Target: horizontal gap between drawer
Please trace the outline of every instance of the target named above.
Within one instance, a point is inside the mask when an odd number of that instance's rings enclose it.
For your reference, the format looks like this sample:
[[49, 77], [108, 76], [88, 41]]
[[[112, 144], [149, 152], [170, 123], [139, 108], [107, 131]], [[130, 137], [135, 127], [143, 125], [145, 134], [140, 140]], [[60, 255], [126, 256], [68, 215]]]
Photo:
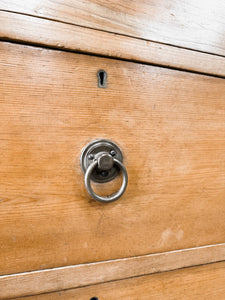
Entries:
[[201, 72], [185, 69], [178, 68], [170, 66], [166, 66], [158, 64], [142, 62], [140, 61], [131, 60], [123, 58], [124, 59], [110, 56], [105, 56], [100, 54], [96, 54], [85, 52], [79, 51], [75, 51], [63, 48], [61, 49], [55, 47], [51, 47], [47, 45], [32, 43], [17, 40], [13, 40], [6, 38], [1, 38], [0, 36], [0, 42], [10, 43], [11, 44], [15, 44], [38, 48], [43, 48], [55, 51], [62, 51], [70, 53], [85, 55], [90, 56], [90, 55], [95, 57], [111, 59], [116, 60], [129, 62], [139, 64], [147, 65], [155, 67], [161, 67], [159, 68], [169, 69], [177, 71], [183, 72], [211, 77], [225, 79], [225, 75], [219, 75]]
[[76, 265], [56, 268], [36, 271], [27, 272], [16, 274], [0, 276], [0, 299], [7, 299], [38, 294], [40, 294], [92, 285], [100, 283], [126, 279], [140, 276], [169, 271], [206, 264], [225, 261], [225, 243], [212, 245], [167, 252], [114, 260], [85, 264]]
[[221, 261], [204, 264], [187, 267], [170, 270], [164, 272], [160, 272], [149, 274], [142, 275], [131, 277], [115, 280], [107, 281], [99, 283], [89, 285], [80, 287], [67, 289], [62, 290], [58, 290], [51, 292], [41, 293], [25, 296], [19, 297], [15, 297], [8, 299], [14, 300], [18, 299], [20, 300], [28, 298], [28, 297], [49, 295], [52, 296], [56, 293], [70, 292], [70, 291], [74, 292], [77, 290], [84, 288], [86, 288], [98, 286], [104, 284], [111, 284], [117, 282], [122, 282], [128, 280], [136, 279], [141, 278], [145, 278], [145, 277], [157, 274], [161, 274], [170, 273], [172, 277], [173, 276], [173, 272], [186, 270], [194, 268], [198, 268], [210, 266], [210, 265], [217, 266], [221, 264], [224, 264], [225, 262], [224, 260]]
[[131, 38], [135, 40], [141, 40], [146, 42], [150, 42], [155, 44], [164, 45], [191, 51], [207, 54], [216, 56], [223, 57], [225, 58], [225, 55], [220, 54], [206, 51], [202, 51], [197, 49], [185, 47], [169, 43], [162, 42], [149, 39], [146, 39], [141, 37], [129, 35], [130, 34], [119, 33], [112, 31], [102, 29], [98, 29], [87, 26], [85, 26], [80, 24], [68, 22], [48, 17], [31, 14], [23, 12], [19, 12], [11, 10], [1, 9], [0, 8], [0, 12], [4, 12], [12, 14], [16, 14], [29, 17], [36, 18], [59, 23], [69, 25], [86, 29], [91, 29], [89, 30], [100, 32], [107, 33], [120, 36], [122, 37], [126, 37]]
[[2, 24], [0, 31], [0, 39], [4, 41], [8, 41], [44, 47], [52, 49], [58, 49], [71, 52], [89, 54], [97, 56], [153, 65], [179, 70], [218, 77], [225, 78], [225, 57], [217, 55], [170, 45], [145, 40], [141, 39], [94, 29], [48, 19], [21, 14], [8, 12], [0, 10], [0, 16]]

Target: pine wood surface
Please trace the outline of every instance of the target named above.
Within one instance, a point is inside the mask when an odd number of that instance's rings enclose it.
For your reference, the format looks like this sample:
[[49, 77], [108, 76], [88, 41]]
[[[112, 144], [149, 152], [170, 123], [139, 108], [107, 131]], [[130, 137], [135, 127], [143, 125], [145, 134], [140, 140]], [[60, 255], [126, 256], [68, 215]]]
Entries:
[[[122, 258], [219, 243], [224, 243], [225, 222], [224, 191], [225, 182], [224, 161], [224, 133], [225, 85], [223, 79], [116, 60], [6, 43], [1, 43], [0, 68], [1, 75], [0, 136], [1, 155], [0, 182], [1, 199], [0, 204], [0, 274], [7, 274]], [[129, 184], [126, 192], [120, 200], [106, 205], [97, 203], [89, 198], [85, 190], [83, 176], [78, 162], [82, 148], [90, 141], [97, 138], [108, 138], [118, 143], [124, 154], [124, 162], [129, 175]], [[99, 69], [105, 69], [108, 74], [107, 89], [98, 88], [96, 74]], [[108, 193], [119, 187], [119, 181], [108, 184], [94, 186], [97, 192]]]

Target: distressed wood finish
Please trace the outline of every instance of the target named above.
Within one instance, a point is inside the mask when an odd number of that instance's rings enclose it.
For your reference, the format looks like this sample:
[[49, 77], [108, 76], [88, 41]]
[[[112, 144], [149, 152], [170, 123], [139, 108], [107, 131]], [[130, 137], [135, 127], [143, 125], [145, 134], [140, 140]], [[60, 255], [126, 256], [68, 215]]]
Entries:
[[224, 22], [225, 8], [225, 4], [224, 0], [205, 1], [206, 0], [182, 0], [178, 1], [172, 0], [148, 0], [150, 1], [143, 0], [121, 1], [115, 0], [111, 1], [103, 0], [64, 0], [54, 1], [48, 0], [44, 1], [36, 0], [28, 0], [24, 1], [18, 0], [0, 0], [0, 9], [9, 11], [18, 12], [51, 19], [101, 30], [159, 42], [217, 54], [221, 55], [225, 55], [225, 27]]
[[[0, 138], [1, 155], [0, 182], [1, 199], [0, 204], [0, 273], [6, 274], [135, 256], [224, 242], [225, 220], [224, 194], [225, 182], [224, 173], [225, 101], [225, 85], [223, 79], [139, 64], [26, 46], [1, 43], [0, 69], [1, 73]], [[114, 203], [104, 205], [91, 200], [86, 193], [83, 182], [83, 175], [80, 169], [79, 158], [82, 147], [95, 138], [108, 138], [119, 144], [124, 154], [129, 177], [128, 189], [122, 198]], [[107, 89], [98, 89], [96, 73], [100, 69], [105, 69], [108, 73]], [[96, 190], [107, 193], [119, 187], [117, 181], [110, 184], [95, 186]]]
[[163, 66], [220, 76], [225, 76], [225, 58], [220, 56], [211, 55], [206, 53], [198, 52], [185, 49], [129, 37], [68, 24], [27, 16], [5, 12], [0, 12], [1, 27], [0, 28], [0, 38], [25, 43], [35, 44], [57, 48], [92, 54], [102, 55], [121, 59], [130, 60], [138, 62], [155, 64]]
[[34, 296], [32, 297], [18, 298], [18, 300], [82, 300], [87, 300], [97, 296], [99, 300], [113, 300], [117, 299], [132, 300], [140, 299], [153, 300], [160, 299], [171, 300], [190, 299], [194, 300], [205, 299], [203, 300], [224, 299], [225, 291], [225, 278], [224, 274], [225, 270], [225, 262], [213, 264], [174, 271], [135, 278], [107, 283], [97, 285], [93, 286], [65, 291], [60, 291], [53, 293]]
[[218, 245], [213, 245], [196, 248], [180, 250], [137, 257], [128, 258], [95, 263], [72, 266], [39, 271], [30, 272], [12, 275], [0, 276], [0, 299], [8, 299], [21, 296], [25, 296], [50, 292], [80, 287], [110, 281], [154, 273], [169, 271], [182, 268], [225, 260], [225, 244]]

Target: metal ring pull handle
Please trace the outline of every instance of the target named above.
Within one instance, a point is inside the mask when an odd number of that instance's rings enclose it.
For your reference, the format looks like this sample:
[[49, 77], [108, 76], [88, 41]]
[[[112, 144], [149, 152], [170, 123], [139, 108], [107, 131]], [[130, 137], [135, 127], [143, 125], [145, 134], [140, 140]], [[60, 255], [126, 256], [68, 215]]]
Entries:
[[85, 186], [90, 196], [94, 199], [100, 202], [112, 202], [118, 199], [122, 196], [126, 189], [128, 181], [128, 177], [126, 169], [123, 164], [119, 160], [115, 159], [113, 159], [114, 164], [118, 166], [119, 167], [121, 172], [122, 172], [123, 180], [122, 184], [119, 190], [116, 192], [108, 196], [100, 196], [96, 194], [93, 190], [91, 186], [91, 177], [93, 170], [97, 167], [98, 163], [98, 161], [96, 160], [89, 166], [85, 174]]
[[[95, 200], [101, 202], [110, 202], [114, 201], [118, 199], [122, 196], [126, 189], [128, 181], [128, 177], [126, 169], [123, 163], [123, 156], [121, 151], [119, 147], [113, 142], [108, 140], [97, 140], [90, 143], [83, 149], [81, 156], [81, 166], [85, 175], [85, 186], [90, 196]], [[110, 195], [106, 196], [101, 196], [96, 194], [92, 188], [91, 181], [101, 183], [105, 183], [110, 181], [120, 174], [118, 173], [122, 173], [122, 183], [120, 189], [114, 193]]]

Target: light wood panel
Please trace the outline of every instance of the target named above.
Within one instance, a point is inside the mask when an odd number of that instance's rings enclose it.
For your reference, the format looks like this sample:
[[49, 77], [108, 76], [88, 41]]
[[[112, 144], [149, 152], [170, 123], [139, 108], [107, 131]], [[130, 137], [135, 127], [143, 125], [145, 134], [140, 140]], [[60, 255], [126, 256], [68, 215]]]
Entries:
[[1, 27], [0, 28], [0, 38], [25, 43], [35, 44], [81, 52], [107, 56], [122, 59], [155, 64], [163, 66], [198, 72], [220, 76], [225, 76], [225, 57], [217, 56], [185, 49], [143, 40], [106, 32], [90, 29], [68, 24], [27, 16], [4, 12], [0, 12]]
[[136, 299], [145, 300], [166, 299], [164, 300], [196, 299], [213, 300], [224, 299], [225, 291], [225, 262], [214, 264], [184, 269], [170, 272], [162, 273], [141, 277], [101, 284], [88, 287], [75, 289], [66, 291], [60, 291], [53, 293], [23, 298], [18, 298], [18, 300], [55, 300], [62, 299], [70, 300], [74, 299], [79, 300], [95, 300], [91, 297], [96, 297], [100, 300], [110, 300], [121, 299], [132, 300]]
[[[2, 43], [0, 53], [1, 102], [0, 109], [0, 145], [1, 151], [0, 164], [0, 229], [0, 273], [6, 274], [121, 258], [220, 243], [224, 243], [225, 221], [224, 193], [225, 189], [224, 157], [225, 117], [225, 81], [222, 79], [138, 64], [26, 46]], [[120, 200], [106, 205], [90, 200], [85, 190], [79, 160], [82, 147], [95, 138], [108, 138], [118, 143], [124, 154], [124, 162], [129, 175], [129, 184], [126, 192]], [[99, 69], [105, 69], [108, 74], [107, 89], [98, 88], [96, 74]], [[96, 185], [95, 190], [107, 193], [119, 187], [119, 181], [111, 184]]]
[[225, 2], [222, 0], [209, 1], [201, 0], [148, 0], [150, 1], [143, 0], [121, 1], [115, 0], [111, 1], [103, 0], [64, 0], [54, 1], [48, 0], [44, 1], [36, 0], [29, 0], [25, 1], [15, 0], [0, 0], [0, 9], [10, 11], [19, 12], [69, 23], [130, 36], [179, 46], [202, 51], [225, 55], [225, 26], [224, 22], [225, 8]]
[[225, 260], [225, 244], [221, 244], [219, 245], [213, 245], [196, 248], [181, 250], [149, 255], [95, 263], [71, 266], [40, 271], [29, 272], [11, 275], [0, 276], [0, 299], [5, 299], [22, 296], [32, 295], [80, 287], [110, 281], [154, 273], [174, 270], [176, 269], [220, 261]]

